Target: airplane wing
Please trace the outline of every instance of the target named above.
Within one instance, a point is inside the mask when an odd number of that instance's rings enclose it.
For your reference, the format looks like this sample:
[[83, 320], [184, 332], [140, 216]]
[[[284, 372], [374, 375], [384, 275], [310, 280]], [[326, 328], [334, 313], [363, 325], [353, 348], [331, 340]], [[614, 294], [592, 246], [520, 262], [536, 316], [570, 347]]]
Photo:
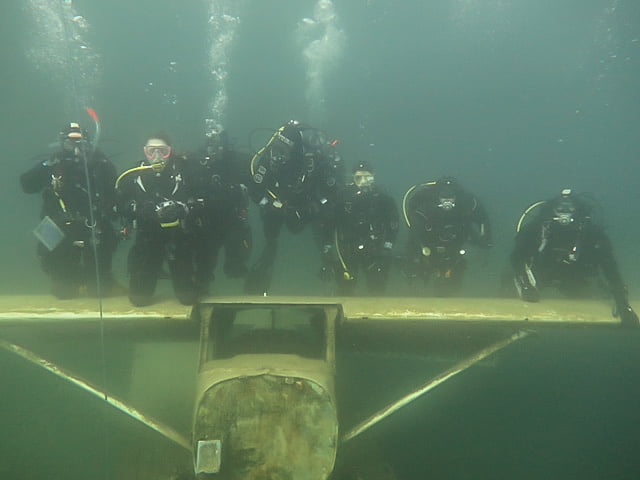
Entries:
[[[578, 324], [583, 325], [619, 325], [619, 320], [611, 315], [611, 305], [605, 300], [582, 300], [548, 299], [538, 303], [529, 303], [509, 298], [423, 298], [401, 297], [334, 297], [296, 296], [242, 297], [235, 296], [206, 298], [202, 303], [230, 303], [245, 304], [250, 303], [311, 304], [342, 304], [345, 315], [345, 323], [350, 324], [396, 322], [415, 322], [423, 323], [436, 322], [482, 324], [510, 323], [524, 325]], [[22, 295], [12, 296], [0, 296], [0, 326], [15, 325], [35, 322], [52, 323], [90, 322], [99, 319], [98, 303], [96, 299], [57, 300], [49, 296]], [[162, 301], [147, 307], [134, 307], [123, 297], [103, 299], [103, 318], [107, 320], [162, 323], [163, 319], [168, 323], [189, 319], [192, 310], [171, 299]]]
[[[189, 435], [194, 396], [193, 376], [197, 367], [202, 305], [191, 309], [171, 300], [164, 300], [145, 308], [135, 308], [124, 298], [105, 298], [100, 305], [96, 299], [56, 300], [49, 296], [26, 296], [0, 296], [0, 347], [90, 393], [184, 448], [189, 448]], [[503, 298], [398, 298], [270, 297], [215, 297], [204, 301], [203, 305], [225, 304], [242, 306], [272, 304], [289, 305], [312, 304], [339, 305], [342, 313], [337, 325], [336, 342], [338, 350], [381, 353], [395, 352], [446, 357], [443, 369], [404, 395], [391, 399], [383, 406], [341, 433], [341, 442], [348, 442], [400, 409], [472, 366], [480, 364], [499, 351], [537, 331], [552, 328], [617, 328], [621, 322], [611, 314], [611, 305], [603, 300], [574, 301], [551, 299], [534, 304]], [[104, 342], [106, 358], [99, 360], [100, 342]], [[98, 366], [103, 360], [109, 364], [107, 376]]]

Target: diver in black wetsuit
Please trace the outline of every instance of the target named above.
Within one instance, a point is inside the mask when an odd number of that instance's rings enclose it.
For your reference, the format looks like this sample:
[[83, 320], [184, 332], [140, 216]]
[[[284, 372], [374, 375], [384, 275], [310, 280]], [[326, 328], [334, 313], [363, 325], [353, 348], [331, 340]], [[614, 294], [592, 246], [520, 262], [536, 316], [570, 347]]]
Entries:
[[270, 287], [277, 250], [277, 241], [283, 225], [296, 234], [309, 224], [313, 226], [317, 242], [321, 245], [321, 257], [323, 272], [333, 267], [333, 217], [337, 187], [344, 182], [342, 160], [335, 150], [335, 142], [329, 142], [323, 132], [292, 120], [278, 129], [263, 148], [253, 156], [250, 167], [252, 178], [249, 187], [251, 197], [260, 207], [265, 243], [262, 253], [250, 270], [245, 287], [246, 293], [265, 295]]
[[339, 190], [336, 211], [336, 222], [335, 244], [338, 260], [336, 271], [336, 279], [338, 286], [338, 295], [353, 295], [360, 272], [366, 279], [368, 293], [375, 295], [383, 294], [386, 288], [392, 261], [392, 251], [398, 232], [398, 210], [393, 198], [375, 183], [374, 170], [368, 162], [360, 162], [353, 170], [353, 182]]
[[[116, 169], [110, 160], [100, 151], [92, 147], [87, 132], [73, 121], [60, 134], [60, 149], [55, 153], [29, 170], [19, 178], [24, 193], [42, 193], [43, 201], [41, 216], [43, 220], [37, 230], [40, 237], [37, 252], [43, 269], [51, 278], [53, 295], [61, 299], [73, 298], [79, 295], [82, 288], [86, 287], [89, 294], [109, 295], [113, 286], [111, 262], [118, 241], [111, 222], [114, 218]], [[98, 267], [100, 274], [100, 292], [98, 292], [96, 281], [96, 266], [94, 247], [97, 253]], [[95, 224], [91, 223], [90, 204], [93, 208], [93, 217]], [[92, 245], [94, 237], [97, 245]]]
[[200, 294], [207, 294], [209, 285], [213, 278], [219, 251], [223, 246], [225, 253], [223, 271], [230, 278], [243, 277], [248, 273], [247, 262], [251, 254], [252, 240], [251, 230], [248, 220], [248, 196], [246, 184], [250, 178], [247, 174], [250, 157], [234, 150], [228, 139], [226, 131], [219, 129], [208, 134], [205, 147], [201, 151], [189, 156], [186, 166], [193, 196], [194, 212], [197, 208], [198, 225], [194, 241], [195, 283]]
[[[591, 280], [599, 277], [603, 278], [614, 300], [617, 314], [624, 325], [638, 325], [638, 317], [629, 304], [626, 289], [613, 254], [611, 242], [601, 226], [595, 224], [592, 219], [592, 208], [587, 196], [574, 194], [570, 189], [564, 189], [558, 197], [546, 202], [539, 202], [530, 207], [520, 221], [511, 260], [516, 288], [523, 301], [536, 302], [540, 300], [540, 289], [550, 286], [555, 286], [566, 295], [573, 297], [583, 297], [588, 294]], [[536, 216], [527, 223], [522, 225], [525, 215], [534, 208], [538, 209]]]
[[449, 295], [460, 288], [466, 264], [464, 245], [469, 241], [485, 248], [491, 247], [491, 230], [486, 212], [477, 198], [462, 188], [453, 177], [444, 177], [437, 181], [411, 187], [405, 195], [403, 208], [409, 229], [407, 260], [404, 273], [411, 279], [419, 277], [426, 283], [431, 277], [435, 277], [436, 295]]
[[200, 293], [195, 282], [194, 250], [196, 225], [199, 219], [194, 212], [194, 200], [192, 187], [189, 183], [185, 157], [174, 154], [167, 136], [160, 134], [149, 138], [144, 147], [145, 160], [119, 177], [117, 183], [118, 209], [125, 222], [125, 231], [135, 230], [135, 241], [128, 254], [129, 292], [130, 301], [137, 307], [150, 304], [166, 259], [175, 293], [181, 304], [190, 305], [196, 302]]

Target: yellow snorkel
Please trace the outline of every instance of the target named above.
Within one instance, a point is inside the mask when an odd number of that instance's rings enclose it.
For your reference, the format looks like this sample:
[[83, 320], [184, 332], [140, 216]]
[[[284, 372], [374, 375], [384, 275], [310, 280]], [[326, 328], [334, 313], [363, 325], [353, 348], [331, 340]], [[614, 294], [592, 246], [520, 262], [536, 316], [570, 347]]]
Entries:
[[115, 183], [115, 188], [118, 189], [120, 183], [123, 178], [132, 173], [149, 170], [153, 170], [157, 172], [163, 171], [166, 166], [166, 162], [161, 162], [153, 164], [147, 165], [143, 165], [129, 169], [122, 173], [117, 179]]
[[343, 276], [345, 280], [353, 280], [353, 276], [351, 275], [342, 255], [339, 247], [338, 234], [337, 228], [334, 232], [334, 241], [336, 248], [336, 252], [339, 260], [343, 269]]
[[[251, 160], [250, 165], [251, 176], [255, 178], [256, 173], [255, 168], [255, 163], [259, 157], [261, 157], [266, 150], [271, 146], [276, 139], [286, 137], [282, 137], [282, 133], [287, 125], [283, 125], [272, 135], [267, 143], [253, 156]], [[282, 207], [282, 202], [279, 202], [277, 195], [272, 191], [270, 189], [266, 189], [267, 193], [271, 196], [274, 201], [274, 206], [277, 206], [278, 208]], [[262, 171], [257, 174], [261, 175]]]
[[519, 220], [516, 227], [516, 233], [519, 233], [520, 231], [525, 218], [530, 211], [543, 204], [547, 203], [547, 201], [539, 201], [531, 205], [524, 211]]
[[407, 190], [403, 197], [402, 206], [403, 215], [406, 223], [409, 228], [412, 228], [408, 217], [406, 205], [409, 196], [416, 188], [424, 186], [429, 186], [437, 184], [435, 181], [431, 181], [422, 184], [418, 184], [414, 185]]

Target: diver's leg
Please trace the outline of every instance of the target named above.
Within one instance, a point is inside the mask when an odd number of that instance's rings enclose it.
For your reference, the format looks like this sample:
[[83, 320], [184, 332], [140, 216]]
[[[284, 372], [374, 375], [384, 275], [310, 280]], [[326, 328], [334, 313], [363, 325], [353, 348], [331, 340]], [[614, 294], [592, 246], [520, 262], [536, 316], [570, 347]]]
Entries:
[[[116, 249], [117, 243], [116, 233], [110, 224], [101, 226], [96, 232], [98, 266], [100, 277], [100, 296], [108, 296], [115, 292], [115, 282], [112, 271], [112, 259]], [[97, 295], [96, 274], [96, 264], [94, 254], [94, 250], [90, 231], [88, 231], [86, 246], [83, 252], [83, 260], [85, 276], [85, 281], [89, 295]]]
[[258, 260], [252, 267], [247, 276], [245, 284], [245, 289], [246, 293], [254, 295], [264, 295], [268, 290], [272, 281], [273, 267], [275, 260], [278, 246], [277, 242], [284, 220], [283, 214], [279, 211], [267, 210], [262, 214], [265, 243], [262, 252]]
[[441, 297], [447, 297], [452, 295], [458, 293], [462, 285], [463, 275], [466, 268], [466, 264], [464, 260], [460, 258], [444, 260], [438, 267], [436, 273], [436, 280], [434, 283], [434, 295]]
[[366, 266], [367, 286], [368, 293], [371, 295], [381, 295], [385, 293], [388, 281], [391, 264], [391, 256], [374, 256], [364, 259], [363, 259]]
[[51, 292], [57, 299], [70, 299], [78, 296], [80, 284], [79, 273], [80, 252], [78, 247], [73, 246], [70, 240], [64, 239], [62, 243], [56, 247], [52, 252], [41, 244], [38, 245], [38, 254], [43, 270], [49, 275], [51, 282]]
[[433, 279], [437, 279], [438, 275], [438, 268], [433, 258], [422, 255], [421, 257], [414, 261], [413, 267], [415, 268], [415, 274], [412, 281], [410, 281], [411, 293], [413, 295], [422, 296], [426, 295], [428, 286], [434, 282]]
[[326, 282], [336, 282], [336, 295], [345, 296], [353, 295], [357, 282], [356, 278], [359, 266], [356, 259], [353, 255], [353, 249], [350, 241], [341, 235], [337, 236], [333, 224], [329, 224], [324, 217], [317, 215], [311, 221], [312, 231], [314, 242], [319, 253], [319, 273], [320, 279]]
[[184, 305], [192, 305], [196, 303], [199, 297], [199, 292], [195, 282], [194, 247], [194, 238], [181, 232], [176, 232], [170, 250], [168, 261], [173, 288], [177, 298]]
[[209, 288], [215, 277], [215, 271], [220, 244], [219, 233], [209, 224], [206, 229], [203, 229], [194, 234], [193, 243], [194, 281], [194, 286], [199, 296], [205, 296], [209, 294]]
[[402, 262], [401, 272], [403, 277], [407, 280], [411, 294], [416, 295], [422, 295], [426, 286], [429, 282], [432, 275], [432, 260], [430, 256], [431, 252], [425, 241], [421, 237], [414, 229], [410, 229], [408, 233], [406, 252]]
[[164, 248], [162, 236], [156, 236], [150, 233], [144, 233], [138, 232], [134, 244], [129, 251], [128, 260], [129, 284], [129, 298], [132, 304], [138, 306], [151, 305], [153, 296], [161, 270], [164, 259]]
[[231, 222], [224, 239], [225, 259], [223, 269], [226, 275], [231, 278], [237, 278], [245, 276], [248, 272], [247, 263], [250, 257], [252, 249], [252, 234], [250, 226], [246, 220], [237, 219]]

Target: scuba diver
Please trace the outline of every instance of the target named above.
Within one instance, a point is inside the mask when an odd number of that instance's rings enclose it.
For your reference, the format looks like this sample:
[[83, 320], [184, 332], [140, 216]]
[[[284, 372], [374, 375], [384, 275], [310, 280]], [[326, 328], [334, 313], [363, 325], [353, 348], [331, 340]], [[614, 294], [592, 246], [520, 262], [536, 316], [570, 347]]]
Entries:
[[411, 280], [421, 277], [426, 284], [431, 277], [435, 277], [435, 293], [440, 296], [449, 295], [460, 288], [466, 264], [464, 245], [469, 241], [483, 248], [491, 247], [491, 232], [487, 214], [477, 198], [463, 189], [453, 177], [444, 177], [436, 181], [413, 186], [406, 192], [403, 201], [403, 211], [409, 230], [407, 258], [404, 273]]
[[208, 295], [209, 285], [213, 278], [220, 248], [224, 247], [225, 254], [223, 271], [230, 278], [244, 277], [248, 271], [246, 264], [250, 257], [252, 244], [251, 230], [248, 221], [248, 196], [246, 184], [249, 179], [242, 176], [251, 158], [234, 150], [225, 131], [221, 127], [208, 133], [204, 148], [188, 157], [185, 165], [188, 173], [186, 177], [191, 186], [193, 211], [196, 215], [194, 243], [195, 284], [200, 295]]
[[265, 244], [260, 256], [249, 272], [245, 286], [246, 293], [265, 295], [270, 287], [277, 250], [277, 242], [282, 226], [286, 225], [290, 232], [298, 233], [311, 223], [317, 241], [322, 247], [321, 259], [324, 271], [332, 268], [334, 260], [333, 244], [333, 212], [337, 187], [343, 183], [343, 163], [335, 148], [337, 141], [329, 142], [325, 134], [320, 130], [303, 125], [297, 121], [291, 120], [276, 131], [265, 145], [252, 158], [250, 168], [252, 179], [249, 185], [250, 196], [260, 207]]
[[335, 249], [338, 260], [336, 279], [338, 286], [338, 295], [353, 295], [356, 286], [358, 272], [362, 271], [366, 278], [368, 292], [373, 295], [383, 294], [386, 288], [392, 261], [392, 249], [397, 236], [399, 217], [397, 207], [392, 197], [376, 184], [372, 166], [366, 162], [361, 162], [353, 168], [353, 183], [347, 185], [339, 191], [336, 209]]
[[191, 213], [194, 205], [191, 187], [186, 180], [185, 158], [175, 155], [167, 136], [162, 133], [149, 137], [143, 149], [146, 158], [136, 166], [124, 172], [117, 180], [118, 210], [125, 223], [122, 233], [127, 238], [131, 230], [135, 231], [135, 241], [128, 254], [129, 298], [133, 305], [142, 306], [150, 304], [166, 259], [175, 293], [181, 304], [190, 305], [197, 301], [199, 293], [195, 283], [194, 248], [194, 224], [199, 220]]
[[[41, 214], [42, 221], [34, 232], [40, 240], [36, 251], [43, 269], [52, 280], [52, 294], [60, 299], [75, 298], [85, 287], [90, 295], [108, 295], [114, 285], [112, 274], [112, 259], [117, 243], [117, 237], [111, 221], [115, 218], [115, 195], [114, 184], [116, 176], [115, 166], [103, 153], [91, 145], [88, 133], [75, 122], [71, 122], [60, 133], [60, 149], [22, 175], [20, 181], [24, 193], [42, 193], [43, 203]], [[100, 276], [96, 277], [96, 262]]]
[[[518, 223], [514, 249], [511, 255], [511, 263], [514, 274], [515, 285], [521, 299], [530, 302], [539, 302], [541, 289], [548, 286], [556, 286], [563, 294], [573, 297], [583, 297], [588, 294], [591, 279], [603, 278], [614, 300], [616, 309], [615, 313], [624, 325], [638, 325], [638, 317], [629, 304], [626, 289], [613, 254], [611, 242], [601, 226], [594, 223], [592, 219], [593, 204], [586, 195], [577, 195], [567, 188], [552, 200], [535, 203], [526, 210]], [[537, 215], [523, 226], [524, 219], [534, 208], [538, 208]]]

